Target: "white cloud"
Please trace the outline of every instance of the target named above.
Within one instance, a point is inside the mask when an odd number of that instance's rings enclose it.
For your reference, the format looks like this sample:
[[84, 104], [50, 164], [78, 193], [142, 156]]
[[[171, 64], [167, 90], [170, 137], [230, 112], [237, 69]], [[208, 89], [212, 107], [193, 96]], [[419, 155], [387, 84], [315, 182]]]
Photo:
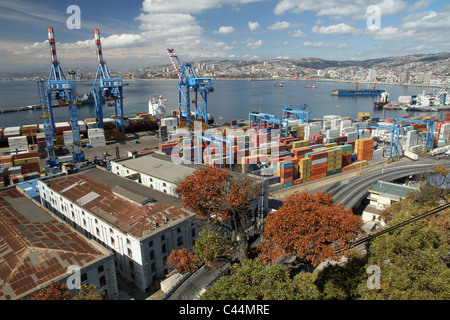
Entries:
[[321, 41], [319, 42], [304, 41], [303, 46], [319, 48], [322, 47], [334, 47], [340, 49], [344, 49], [353, 48], [353, 46], [343, 43], [326, 43]]
[[233, 27], [231, 26], [222, 26], [216, 31], [215, 32], [215, 33], [222, 34], [230, 34], [234, 32], [235, 31]]
[[353, 27], [345, 23], [339, 23], [341, 24], [326, 26], [315, 26], [312, 28], [312, 32], [315, 33], [320, 34], [341, 35], [345, 35], [355, 33], [356, 29]]
[[251, 49], [256, 49], [263, 45], [263, 41], [261, 40], [257, 40], [259, 41], [249, 42], [247, 43], [247, 47]]
[[260, 28], [260, 24], [257, 22], [253, 22], [249, 21], [248, 24], [248, 26], [249, 30], [253, 32], [258, 30]]
[[147, 12], [156, 13], [170, 13], [175, 12], [193, 14], [197, 14], [207, 10], [220, 7], [224, 5], [230, 5], [235, 6], [237, 5], [261, 1], [259, 0], [192, 0], [188, 1], [184, 0], [144, 0], [143, 5], [143, 10]]
[[275, 31], [278, 30], [282, 30], [287, 29], [291, 27], [291, 23], [290, 23], [286, 21], [279, 21], [268, 27], [268, 29]]
[[300, 30], [295, 30], [291, 32], [290, 31], [290, 35], [293, 37], [305, 37], [306, 35], [305, 33]]
[[[315, 11], [317, 16], [346, 17], [351, 17], [355, 19], [365, 19], [367, 7], [371, 5], [378, 5], [381, 9], [382, 15], [390, 15], [405, 11], [408, 7], [408, 3], [403, 0], [384, 0], [376, 2], [372, 0], [290, 0], [280, 0], [274, 9], [274, 14], [281, 15], [288, 12], [298, 14], [307, 11]], [[417, 6], [424, 6], [426, 1], [433, 1], [431, 0], [420, 0], [417, 2], [423, 2]]]

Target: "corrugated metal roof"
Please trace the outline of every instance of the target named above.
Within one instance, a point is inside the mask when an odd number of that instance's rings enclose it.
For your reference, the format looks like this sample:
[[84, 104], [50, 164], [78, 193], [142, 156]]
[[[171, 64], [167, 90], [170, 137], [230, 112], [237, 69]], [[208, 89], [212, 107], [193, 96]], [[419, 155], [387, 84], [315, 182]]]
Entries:
[[[123, 231], [124, 233], [128, 233], [139, 239], [146, 237], [154, 231], [158, 232], [165, 227], [165, 222], [163, 216], [167, 217], [168, 222], [181, 219], [187, 218], [195, 214], [179, 206], [172, 205], [155, 202], [148, 203], [145, 205], [140, 204], [114, 192], [118, 190], [115, 185], [110, 185], [93, 178], [87, 174], [77, 174], [44, 181], [49, 188], [59, 193], [71, 201], [81, 203], [84, 208]], [[159, 227], [155, 226], [155, 224], [148, 221], [155, 221]], [[68, 189], [67, 187], [74, 185], [74, 187]], [[139, 195], [145, 197], [145, 193]]]
[[[0, 191], [0, 300], [20, 299], [24, 295], [28, 294], [51, 281], [66, 277], [67, 266], [75, 264], [82, 268], [95, 261], [110, 255], [106, 250], [101, 250], [91, 244], [80, 235], [61, 221], [43, 210], [22, 194], [16, 188]], [[30, 205], [34, 211], [30, 214]]]

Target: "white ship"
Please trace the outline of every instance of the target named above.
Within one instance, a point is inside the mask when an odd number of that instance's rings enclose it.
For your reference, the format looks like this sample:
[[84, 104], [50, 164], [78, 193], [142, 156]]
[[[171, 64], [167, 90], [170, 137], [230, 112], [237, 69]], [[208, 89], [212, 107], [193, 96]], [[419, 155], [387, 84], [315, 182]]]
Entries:
[[160, 94], [159, 96], [155, 96], [152, 100], [149, 100], [148, 105], [149, 109], [149, 113], [156, 116], [157, 120], [158, 120], [165, 117], [166, 115], [166, 110], [165, 101], [166, 101]]
[[446, 87], [443, 87], [437, 93], [435, 89], [431, 92], [426, 93], [425, 90], [420, 94], [408, 96], [399, 96], [398, 102], [406, 104], [405, 110], [418, 111], [440, 111], [447, 110], [446, 106], [450, 106], [450, 99], [448, 99], [448, 92]]

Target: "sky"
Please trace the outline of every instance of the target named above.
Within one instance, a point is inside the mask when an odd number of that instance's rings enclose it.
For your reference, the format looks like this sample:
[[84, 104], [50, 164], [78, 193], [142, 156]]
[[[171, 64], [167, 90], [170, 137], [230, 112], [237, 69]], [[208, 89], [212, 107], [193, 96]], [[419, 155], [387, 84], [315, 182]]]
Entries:
[[[184, 0], [131, 0], [125, 1], [107, 0], [0, 0], [0, 72], [18, 72], [39, 70], [50, 66], [49, 44], [47, 37], [47, 27], [54, 27], [58, 58], [63, 69], [86, 67], [96, 69], [97, 63], [96, 47], [94, 41], [94, 28], [100, 29], [104, 57], [110, 70], [128, 70], [141, 67], [171, 63], [165, 50], [172, 47], [182, 61], [196, 61], [208, 59], [278, 59], [311, 57], [334, 60], [362, 60], [384, 57], [450, 51], [450, 40], [447, 35], [450, 28], [450, 3], [446, 0]], [[67, 10], [75, 4], [80, 11]]]

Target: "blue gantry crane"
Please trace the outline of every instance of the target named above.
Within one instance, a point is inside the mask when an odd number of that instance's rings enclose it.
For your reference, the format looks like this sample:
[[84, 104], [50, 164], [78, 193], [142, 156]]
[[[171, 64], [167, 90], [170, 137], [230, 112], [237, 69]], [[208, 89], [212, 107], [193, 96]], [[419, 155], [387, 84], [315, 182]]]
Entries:
[[258, 129], [260, 129], [261, 123], [262, 122], [266, 123], [264, 124], [270, 123], [274, 125], [277, 124], [279, 132], [278, 131], [279, 137], [283, 137], [283, 124], [286, 128], [284, 136], [287, 137], [288, 132], [287, 127], [288, 129], [288, 121], [285, 119], [278, 119], [272, 114], [268, 114], [255, 111], [251, 111], [253, 112], [249, 112], [249, 123], [250, 127], [253, 124], [258, 124]]
[[51, 168], [56, 166], [60, 163], [56, 158], [54, 144], [51, 120], [52, 116], [46, 112], [47, 107], [46, 96], [44, 86], [44, 82], [40, 77], [37, 81], [40, 99], [40, 103], [42, 110], [42, 114], [39, 119], [43, 119], [43, 122], [46, 142], [47, 155], [47, 159], [46, 164]]
[[[375, 122], [360, 122], [362, 123], [357, 123], [357, 139], [361, 139], [364, 138], [364, 134], [365, 128], [377, 129], [386, 130], [390, 131], [391, 135], [389, 151], [389, 158], [390, 160], [394, 160], [398, 155], [398, 148], [400, 132], [400, 128], [399, 127], [395, 125], [393, 126], [389, 126], [381, 125]], [[360, 132], [360, 128], [361, 130], [361, 135]]]
[[[210, 78], [198, 78], [190, 62], [182, 64], [174, 50], [175, 49], [167, 49], [167, 53], [178, 76], [179, 80], [178, 86], [179, 122], [181, 123], [182, 119], [185, 118], [187, 128], [192, 126], [191, 102], [194, 106], [194, 120], [201, 120], [208, 124], [207, 97], [208, 93], [214, 91]], [[191, 92], [195, 95], [191, 98]], [[201, 101], [198, 100], [201, 96]]]
[[307, 105], [305, 104], [293, 106], [288, 104], [287, 104], [283, 106], [283, 119], [289, 119], [291, 115], [296, 119], [301, 119], [303, 124], [305, 123], [309, 123], [309, 111]]
[[122, 134], [124, 132], [123, 109], [123, 80], [120, 78], [113, 78], [111, 77], [105, 61], [103, 58], [99, 29], [94, 29], [95, 37], [95, 41], [97, 48], [98, 67], [93, 88], [95, 104], [96, 116], [98, 128], [103, 128], [103, 102], [105, 99], [107, 107], [115, 107], [115, 112], [116, 128], [121, 130]]
[[47, 84], [47, 93], [48, 109], [52, 126], [52, 134], [54, 139], [56, 136], [56, 130], [52, 106], [52, 95], [60, 106], [70, 105], [71, 113], [71, 118], [70, 122], [72, 130], [74, 149], [72, 156], [75, 163], [86, 160], [85, 159], [83, 150], [82, 152], [78, 120], [77, 98], [73, 77], [68, 80], [65, 76], [58, 61], [56, 51], [56, 45], [54, 35], [54, 31], [52, 27], [48, 27], [47, 31], [50, 46], [51, 60], [52, 64]]
[[400, 128], [401, 124], [404, 123], [408, 123], [423, 124], [427, 126], [426, 136], [424, 149], [426, 149], [426, 151], [430, 151], [430, 149], [432, 149], [434, 145], [434, 141], [433, 134], [435, 127], [436, 123], [432, 120], [430, 119], [418, 120], [420, 119], [400, 118], [395, 118], [394, 121], [394, 125], [399, 128]]

